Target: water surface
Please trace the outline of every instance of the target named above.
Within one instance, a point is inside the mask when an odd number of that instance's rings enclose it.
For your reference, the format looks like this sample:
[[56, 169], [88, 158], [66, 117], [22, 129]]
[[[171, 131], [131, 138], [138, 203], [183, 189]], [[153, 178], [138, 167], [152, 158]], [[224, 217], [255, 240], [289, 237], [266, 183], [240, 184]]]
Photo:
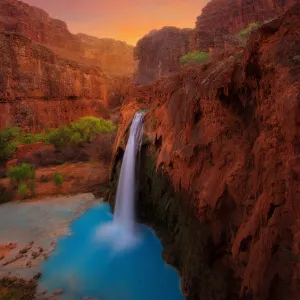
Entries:
[[161, 254], [163, 249], [160, 241], [151, 229], [143, 225], [137, 225], [134, 239], [126, 239], [126, 233], [120, 228], [116, 227], [108, 204], [97, 204], [71, 224], [71, 235], [60, 238], [56, 250], [44, 264], [42, 270], [41, 286], [52, 292], [61, 288], [64, 292], [62, 299], [80, 299], [84, 297], [91, 297], [103, 300], [184, 300], [180, 288], [180, 280], [176, 270], [165, 264]]

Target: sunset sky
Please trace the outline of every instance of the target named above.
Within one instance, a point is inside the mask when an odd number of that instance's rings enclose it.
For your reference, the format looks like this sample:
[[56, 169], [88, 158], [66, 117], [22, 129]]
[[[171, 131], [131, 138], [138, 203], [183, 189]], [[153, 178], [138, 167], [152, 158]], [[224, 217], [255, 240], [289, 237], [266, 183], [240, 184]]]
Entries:
[[130, 44], [135, 45], [137, 41], [152, 29], [159, 29], [164, 26], [174, 26], [182, 28], [193, 28], [195, 24], [196, 18], [201, 12], [202, 7], [209, 1], [206, 0], [22, 0], [30, 4], [39, 7], [47, 11], [52, 17], [61, 19], [67, 23], [69, 28], [72, 33], [78, 33], [80, 32], [99, 37], [109, 37], [125, 41]]

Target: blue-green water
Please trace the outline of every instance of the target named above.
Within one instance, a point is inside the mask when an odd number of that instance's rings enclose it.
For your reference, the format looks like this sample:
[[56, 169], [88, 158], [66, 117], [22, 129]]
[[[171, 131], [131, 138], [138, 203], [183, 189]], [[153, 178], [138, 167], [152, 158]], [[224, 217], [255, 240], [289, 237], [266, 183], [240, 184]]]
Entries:
[[61, 288], [64, 292], [62, 299], [81, 299], [85, 297], [97, 298], [101, 300], [167, 300], [183, 300], [184, 298], [180, 290], [180, 280], [176, 270], [165, 264], [161, 255], [163, 249], [160, 241], [151, 229], [143, 225], [137, 225], [137, 230], [135, 238], [129, 237], [119, 228], [113, 227], [113, 217], [108, 204], [99, 204], [90, 209], [83, 215], [71, 224], [71, 230], [72, 234], [60, 239], [54, 252], [42, 267], [42, 273], [41, 286], [52, 292]]

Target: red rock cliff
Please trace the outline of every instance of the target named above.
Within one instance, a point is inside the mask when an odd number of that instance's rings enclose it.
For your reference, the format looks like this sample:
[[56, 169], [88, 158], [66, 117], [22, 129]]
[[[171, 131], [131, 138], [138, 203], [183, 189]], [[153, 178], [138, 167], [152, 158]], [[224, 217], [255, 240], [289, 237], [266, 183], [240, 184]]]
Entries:
[[290, 0], [284, 1], [276, 0], [274, 1], [266, 0], [212, 0], [203, 8], [201, 15], [197, 18], [195, 32], [193, 38], [193, 48], [207, 51], [208, 47], [223, 47], [224, 40], [223, 36], [229, 33], [233, 33], [246, 27], [252, 22], [257, 22], [261, 23], [273, 19], [281, 14], [294, 4], [298, 2], [298, 0]]
[[19, 126], [27, 130], [36, 131], [42, 130], [48, 127], [54, 127], [70, 122], [87, 115], [108, 116], [106, 108], [113, 102], [111, 98], [115, 91], [114, 75], [130, 77], [133, 72], [133, 47], [123, 42], [107, 39], [100, 39], [83, 35], [74, 35], [70, 33], [65, 23], [59, 20], [52, 19], [45, 11], [16, 0], [0, 0], [0, 47], [1, 51], [0, 86], [0, 129], [6, 126]]
[[160, 30], [151, 32], [139, 41], [136, 48], [137, 68], [137, 74], [136, 78], [139, 83], [147, 83], [176, 71], [180, 70], [179, 58], [188, 52], [197, 50], [204, 51], [209, 51], [209, 48], [215, 48], [224, 49], [225, 43], [236, 45], [238, 44], [237, 39], [231, 34], [246, 27], [252, 22], [264, 22], [272, 19], [278, 16], [284, 12], [292, 5], [299, 0], [274, 1], [266, 0], [211, 0], [203, 9], [201, 14], [197, 19], [195, 30], [182, 29], [166, 27]]
[[1, 51], [0, 62], [1, 66], [0, 75], [0, 128], [8, 126], [18, 126], [33, 131], [39, 131], [49, 127], [55, 127], [75, 120], [85, 115], [105, 116], [106, 112], [105, 108], [107, 99], [107, 81], [105, 76], [99, 67], [94, 67], [83, 65], [77, 62], [65, 59], [58, 56], [46, 47], [34, 43], [29, 39], [14, 33], [0, 33], [0, 47]]
[[137, 69], [136, 80], [140, 83], [146, 83], [159, 78], [159, 77], [169, 75], [180, 68], [179, 58], [189, 51], [190, 43], [190, 37], [193, 29], [179, 29], [175, 27], [165, 27], [160, 30], [154, 30], [140, 40], [139, 40], [135, 49], [135, 57], [137, 61]]
[[[173, 76], [159, 80], [148, 86], [140, 87], [123, 103], [121, 124], [115, 146], [115, 158], [112, 168], [112, 180], [116, 176], [128, 127], [135, 112], [143, 107], [148, 110], [145, 121], [145, 144], [143, 148], [146, 154], [142, 160], [141, 195], [139, 205], [148, 207], [141, 211], [160, 229], [163, 225], [167, 231], [166, 238], [172, 246], [165, 255], [169, 261], [177, 266], [181, 274], [183, 291], [187, 299], [245, 299], [262, 300], [299, 299], [300, 285], [299, 255], [300, 229], [299, 217], [300, 211], [300, 57], [300, 4], [292, 8], [282, 17], [262, 26], [257, 32], [253, 33], [242, 56], [233, 53], [223, 59], [198, 68], [191, 68]], [[176, 194], [170, 193], [163, 178], [168, 178]], [[153, 157], [157, 170], [151, 171], [149, 157]]]

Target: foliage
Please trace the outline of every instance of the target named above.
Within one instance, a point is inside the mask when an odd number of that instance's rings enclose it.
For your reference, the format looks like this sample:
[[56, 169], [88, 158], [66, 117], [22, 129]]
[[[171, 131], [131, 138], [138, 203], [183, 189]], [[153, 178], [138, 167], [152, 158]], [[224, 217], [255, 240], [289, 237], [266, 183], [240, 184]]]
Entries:
[[48, 130], [48, 131], [36, 134], [22, 132], [19, 127], [8, 127], [3, 129], [0, 133], [0, 160], [5, 161], [10, 159], [14, 156], [16, 149], [19, 145], [29, 144], [33, 144], [38, 142], [49, 143], [53, 144], [57, 149], [68, 145], [74, 143], [76, 144], [82, 142], [90, 142], [92, 138], [101, 133], [107, 133], [116, 131], [116, 128], [111, 121], [107, 121], [103, 119], [94, 117], [85, 117], [67, 126], [62, 126], [56, 129]]
[[63, 126], [62, 126], [57, 129], [49, 133], [49, 142], [55, 146], [56, 148], [60, 148], [68, 144], [69, 144], [70, 140], [71, 140], [72, 132], [69, 127]]
[[180, 62], [182, 65], [197, 64], [202, 64], [207, 62], [209, 58], [209, 54], [206, 52], [194, 51], [196, 52], [190, 52], [180, 58]]
[[24, 199], [26, 195], [27, 189], [28, 187], [26, 183], [20, 183], [18, 187], [18, 192], [21, 196], [23, 200]]
[[112, 123], [111, 121], [107, 121], [103, 119], [94, 117], [84, 117], [75, 122], [71, 124], [71, 128], [75, 135], [79, 133], [81, 138], [81, 141], [86, 142], [90, 142], [93, 137], [100, 133], [107, 133], [115, 131], [115, 127]]
[[31, 165], [26, 163], [22, 163], [21, 165], [15, 166], [8, 169], [7, 174], [10, 179], [12, 183], [17, 183], [17, 184], [29, 182], [27, 181], [32, 180], [35, 178], [35, 171]]
[[247, 28], [244, 29], [239, 32], [239, 35], [242, 37], [247, 38], [251, 32], [259, 28], [261, 26], [257, 23], [250, 23]]
[[64, 180], [63, 177], [63, 176], [61, 173], [57, 172], [56, 172], [53, 177], [53, 181], [55, 185], [57, 188], [61, 188], [62, 185]]

